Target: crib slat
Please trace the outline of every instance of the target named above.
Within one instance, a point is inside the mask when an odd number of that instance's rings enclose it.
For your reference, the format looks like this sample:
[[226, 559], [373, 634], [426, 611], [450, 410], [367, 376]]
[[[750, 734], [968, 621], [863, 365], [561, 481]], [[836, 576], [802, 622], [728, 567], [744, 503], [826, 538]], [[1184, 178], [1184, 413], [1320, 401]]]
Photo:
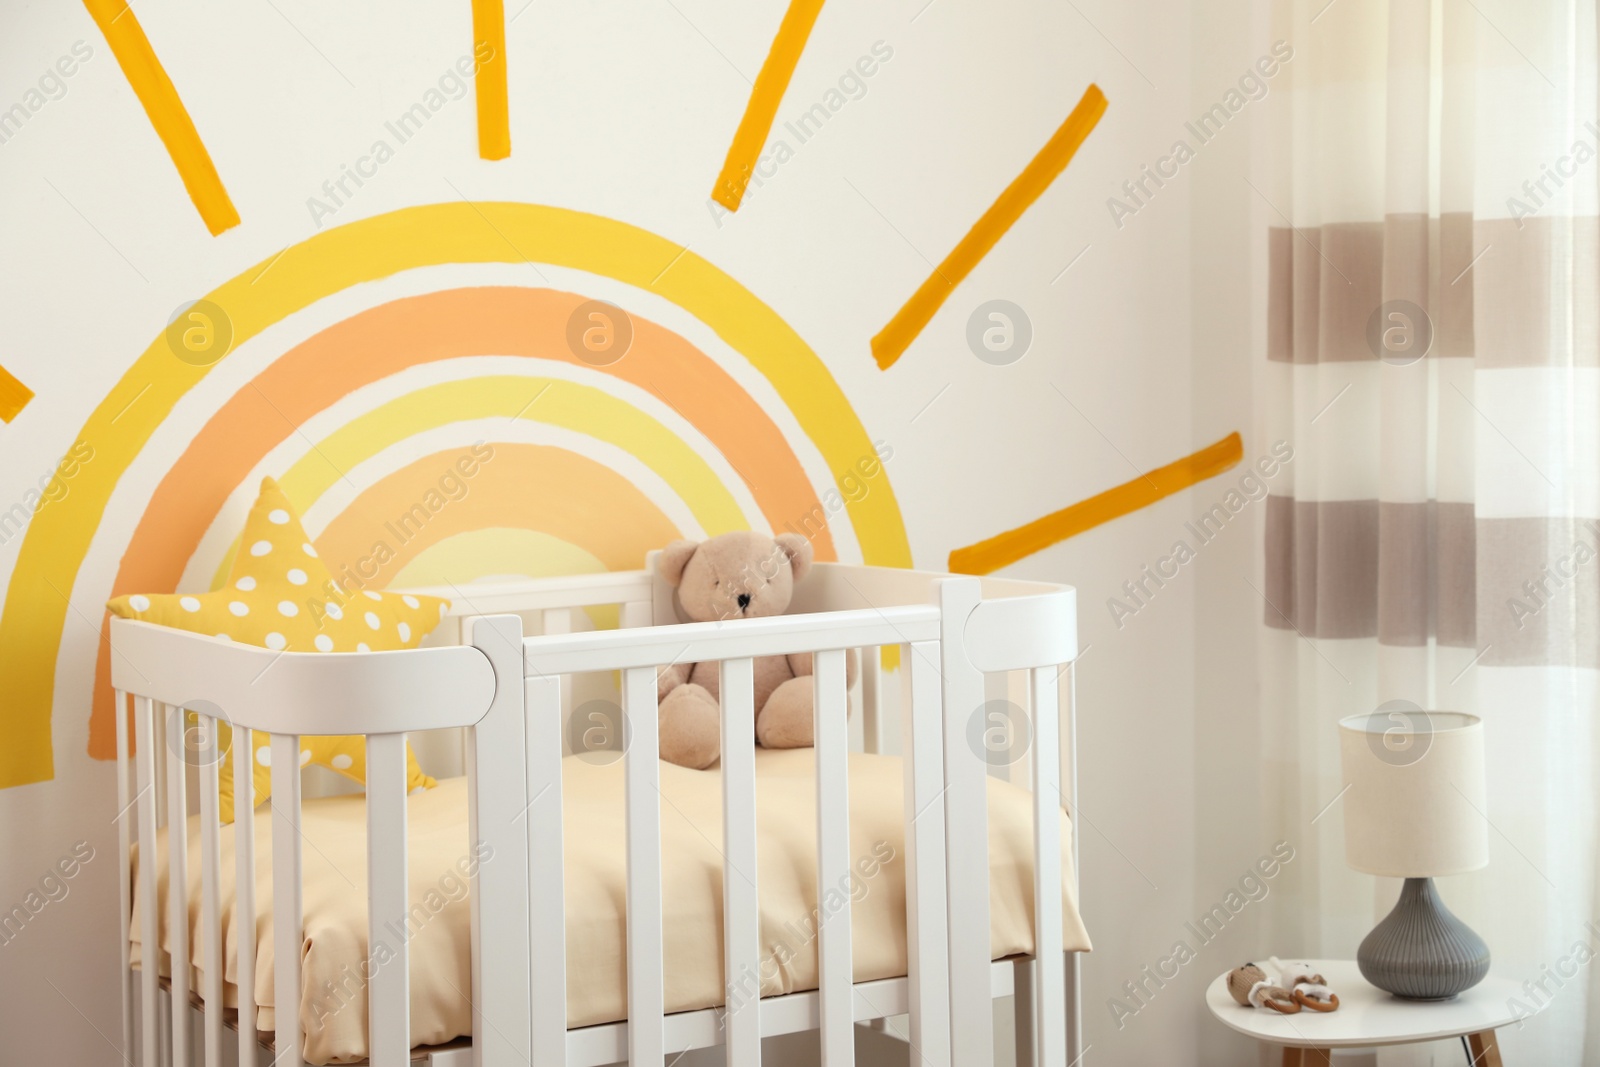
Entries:
[[171, 1045], [174, 1064], [189, 1067], [190, 930], [188, 900], [187, 806], [186, 785], [187, 758], [178, 758], [180, 753], [187, 757], [188, 732], [187, 713], [181, 706], [160, 705], [167, 725], [167, 742], [171, 750], [168, 754], [167, 773], [169, 871], [169, 939], [171, 946], [170, 977]]
[[1063, 904], [1061, 850], [1061, 821], [1058, 728], [1059, 710], [1055, 667], [1044, 667], [1031, 670], [1034, 742], [1032, 746], [1035, 868], [1034, 875], [1035, 1006], [1034, 1011], [1034, 1063], [1039, 1067], [1066, 1067], [1066, 1040], [1064, 1013], [1058, 1010], [1064, 1001]]
[[627, 866], [626, 885], [626, 911], [629, 1064], [660, 1064], [664, 1056], [664, 991], [661, 886], [658, 713], [655, 668], [630, 668], [624, 672], [624, 711], [632, 733], [624, 756]]
[[410, 1061], [409, 994], [409, 951], [406, 931], [408, 900], [408, 871], [405, 734], [379, 734], [366, 737], [369, 946], [370, 955], [382, 944], [391, 950], [390, 957], [372, 956], [383, 962], [372, 970], [368, 986], [369, 1060], [372, 1067], [404, 1067]]
[[524, 688], [527, 719], [527, 786], [530, 803], [524, 816], [529, 860], [529, 930], [532, 965], [531, 986], [532, 1062], [564, 1064], [566, 1053], [566, 968], [562, 770], [562, 742], [565, 718], [562, 681], [559, 677], [526, 678]]
[[851, 928], [851, 865], [849, 831], [848, 767], [848, 699], [844, 650], [830, 650], [814, 654], [814, 734], [817, 787], [819, 997], [822, 1061], [824, 1067], [847, 1067], [854, 1063], [854, 1009]]
[[724, 946], [726, 1061], [729, 1067], [760, 1067], [760, 932], [757, 843], [753, 660], [742, 658], [722, 662], [719, 685], [721, 709], [721, 765], [723, 800], [723, 841]]
[[257, 936], [255, 902], [255, 841], [253, 757], [253, 730], [234, 726], [232, 733], [236, 910], [235, 929], [235, 981], [238, 993], [238, 1061], [241, 1067], [254, 1067], [258, 1048], [256, 1021], [255, 966]]
[[910, 1011], [910, 1040], [930, 1067], [950, 1067], [949, 991], [945, 867], [945, 816], [940, 800], [943, 787], [943, 756], [938, 643], [926, 642], [901, 645], [901, 740], [909, 759], [904, 769], [908, 968]]
[[220, 912], [220, 824], [218, 820], [220, 740], [218, 736], [219, 724], [214, 717], [200, 716], [196, 728], [205, 745], [197, 752], [198, 766], [202, 898], [201, 929], [204, 975], [204, 1061], [207, 1067], [220, 1067], [223, 1023], [223, 960]]
[[274, 959], [275, 1064], [297, 1067], [303, 1062], [300, 1027], [302, 931], [302, 849], [299, 825], [301, 816], [300, 741], [298, 735], [272, 735], [270, 743]]
[[115, 693], [114, 711], [117, 760], [116, 769], [116, 792], [119, 814], [117, 820], [118, 831], [121, 976], [122, 1014], [122, 1039], [119, 1051], [124, 1059], [131, 1063], [134, 1057], [133, 984], [131, 969], [131, 822], [134, 816], [129, 809], [133, 801], [129, 771], [128, 703], [125, 691], [118, 689]]
[[157, 992], [161, 951], [158, 901], [156, 844], [157, 820], [154, 713], [152, 701], [148, 697], [136, 696], [134, 701], [137, 781], [138, 837], [141, 851], [139, 869], [141, 909], [141, 1004], [142, 1046], [141, 1067], [158, 1067], [158, 1048]]
[[980, 582], [971, 578], [951, 578], [939, 582], [946, 786], [943, 798], [946, 818], [951, 1052], [953, 1062], [966, 1067], [979, 1067], [993, 1063], [993, 1024], [990, 997], [991, 943], [988, 872], [987, 759], [969, 745], [968, 732], [973, 715], [982, 713], [984, 678], [965, 653], [967, 621], [979, 604]]

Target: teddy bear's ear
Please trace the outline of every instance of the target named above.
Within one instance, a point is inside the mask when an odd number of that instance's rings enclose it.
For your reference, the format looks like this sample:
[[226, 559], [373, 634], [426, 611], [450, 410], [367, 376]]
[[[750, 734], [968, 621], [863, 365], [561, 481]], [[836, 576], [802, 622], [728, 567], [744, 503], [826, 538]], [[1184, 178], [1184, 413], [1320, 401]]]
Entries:
[[803, 579], [811, 565], [813, 557], [813, 549], [810, 541], [802, 535], [793, 533], [784, 533], [775, 536], [775, 542], [788, 558], [796, 581]]
[[671, 585], [675, 587], [680, 584], [687, 564], [700, 546], [697, 542], [686, 540], [673, 541], [661, 551], [656, 562], [658, 573]]

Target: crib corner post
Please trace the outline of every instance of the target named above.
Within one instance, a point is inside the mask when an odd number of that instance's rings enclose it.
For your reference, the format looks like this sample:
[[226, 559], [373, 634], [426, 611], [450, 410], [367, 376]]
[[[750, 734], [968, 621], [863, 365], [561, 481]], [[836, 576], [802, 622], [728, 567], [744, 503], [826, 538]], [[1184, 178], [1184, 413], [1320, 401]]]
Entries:
[[474, 725], [467, 753], [469, 808], [469, 868], [472, 882], [471, 907], [473, 1067], [503, 1067], [530, 1062], [531, 1034], [528, 1009], [531, 993], [527, 833], [522, 821], [527, 808], [523, 636], [521, 619], [514, 615], [472, 618], [466, 637], [488, 660], [494, 674], [494, 693], [485, 716]]

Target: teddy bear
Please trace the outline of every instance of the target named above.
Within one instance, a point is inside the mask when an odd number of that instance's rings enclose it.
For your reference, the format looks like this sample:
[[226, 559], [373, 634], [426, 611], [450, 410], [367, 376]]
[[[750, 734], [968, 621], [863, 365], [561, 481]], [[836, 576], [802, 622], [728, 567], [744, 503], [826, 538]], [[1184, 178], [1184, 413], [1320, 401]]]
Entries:
[[[800, 534], [784, 533], [775, 537], [740, 530], [723, 534], [701, 543], [683, 540], [668, 545], [657, 557], [657, 572], [676, 589], [680, 613], [692, 621], [734, 620], [783, 614], [791, 602], [795, 583], [804, 578], [812, 563], [812, 545]], [[719, 662], [674, 663], [658, 669], [660, 757], [679, 766], [705, 770], [720, 757]], [[813, 698], [813, 655], [806, 653], [753, 659], [755, 735], [761, 745], [770, 748], [808, 747], [814, 743]], [[857, 674], [856, 652], [846, 650], [847, 686], [853, 685]]]

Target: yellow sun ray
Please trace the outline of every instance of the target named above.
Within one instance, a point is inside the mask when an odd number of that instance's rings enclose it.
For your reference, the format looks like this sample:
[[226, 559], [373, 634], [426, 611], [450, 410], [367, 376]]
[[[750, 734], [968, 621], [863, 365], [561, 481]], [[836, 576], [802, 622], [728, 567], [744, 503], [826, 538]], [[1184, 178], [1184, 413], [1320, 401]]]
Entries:
[[126, 0], [84, 0], [85, 6], [101, 32], [171, 158], [190, 197], [213, 237], [239, 224], [239, 216], [184, 105]]
[[34, 397], [34, 392], [4, 368], [0, 366], [0, 420], [9, 423], [21, 412]]
[[480, 158], [487, 160], [507, 159], [511, 151], [509, 123], [507, 68], [505, 37], [506, 33], [503, 0], [472, 0], [474, 52], [478, 64], [475, 85]]
[[823, 4], [823, 0], [792, 0], [752, 90], [751, 96], [712, 193], [713, 200], [732, 211], [738, 210], [760, 152], [768, 137], [777, 111]]
[[1097, 85], [1091, 84], [1069, 116], [1018, 176], [1007, 187], [906, 303], [872, 340], [871, 347], [879, 367], [886, 370], [897, 361], [951, 293], [1063, 170], [1106, 111], [1107, 101]]
[[1177, 461], [1026, 524], [977, 543], [950, 552], [948, 568], [954, 573], [986, 575], [1071, 537], [1139, 509], [1236, 466], [1242, 458], [1242, 441], [1238, 432]]

